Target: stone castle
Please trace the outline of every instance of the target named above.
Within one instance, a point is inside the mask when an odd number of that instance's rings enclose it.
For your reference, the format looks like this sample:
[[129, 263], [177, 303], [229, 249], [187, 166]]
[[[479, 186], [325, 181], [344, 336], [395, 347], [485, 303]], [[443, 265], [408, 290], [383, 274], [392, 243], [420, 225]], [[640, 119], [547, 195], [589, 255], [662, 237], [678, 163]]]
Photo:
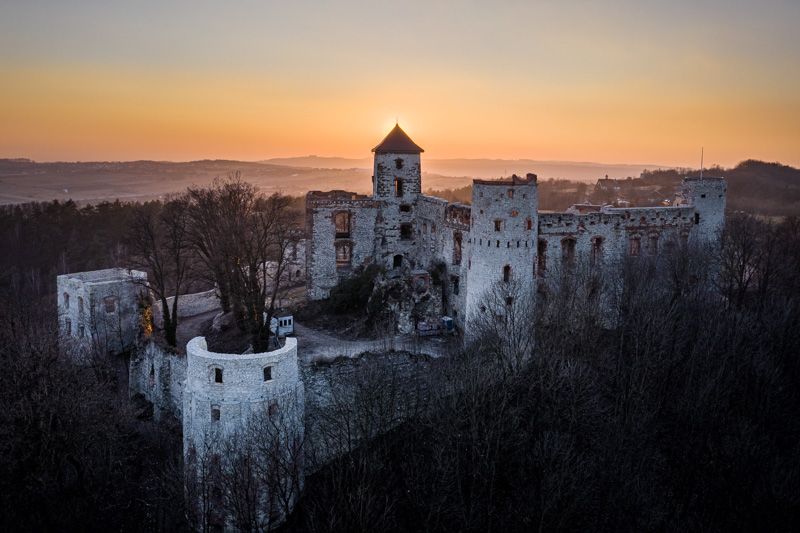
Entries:
[[[407, 287], [406, 296], [395, 301], [398, 330], [410, 334], [422, 323], [438, 323], [443, 315], [450, 316], [458, 327], [468, 332], [486, 309], [483, 305], [487, 292], [495, 289], [498, 283], [515, 283], [518, 294], [535, 296], [537, 281], [548, 276], [548, 272], [585, 260], [612, 270], [624, 256], [654, 255], [675, 245], [693, 241], [700, 243], [715, 239], [724, 222], [727, 182], [720, 178], [684, 178], [679, 206], [638, 208], [614, 208], [610, 206], [576, 206], [563, 213], [538, 212], [538, 182], [535, 174], [498, 180], [473, 180], [471, 207], [422, 194], [420, 153], [424, 152], [397, 124], [374, 150], [373, 194], [369, 196], [342, 191], [308, 192], [306, 199], [306, 249], [308, 298], [326, 299], [335, 285], [374, 264], [384, 268], [386, 278]], [[437, 271], [442, 291], [433, 290], [431, 279]]]
[[[421, 149], [397, 125], [375, 149], [372, 197], [341, 191], [309, 192], [306, 199], [306, 239], [304, 249], [306, 283], [309, 299], [325, 299], [339, 282], [359, 274], [370, 264], [382, 267], [382, 283], [395, 287], [387, 304], [394, 307], [400, 333], [412, 333], [420, 324], [441, 322], [443, 316], [450, 316], [458, 327], [468, 332], [486, 310], [487, 294], [503, 283], [515, 284], [517, 297], [534, 299], [541, 280], [581, 260], [611, 271], [627, 256], [651, 255], [691, 240], [701, 243], [714, 241], [724, 222], [727, 183], [720, 178], [684, 180], [681, 205], [673, 207], [629, 208], [579, 206], [564, 213], [539, 212], [537, 176], [473, 181], [471, 207], [421, 194]], [[140, 294], [147, 292], [146, 273], [120, 268], [58, 276], [59, 325], [73, 344], [101, 346], [103, 352], [131, 352], [129, 375], [131, 394], [141, 394], [154, 405], [156, 416], [173, 415], [182, 421], [188, 506], [213, 507], [213, 495], [193, 492], [206, 474], [210, 456], [218, 457], [224, 436], [246, 433], [262, 418], [283, 417], [284, 423], [274, 439], [289, 443], [281, 453], [291, 453], [306, 436], [325, 458], [333, 454], [312, 436], [321, 432], [307, 419], [306, 405], [325, 395], [325, 380], [311, 381], [298, 367], [298, 341], [290, 337], [279, 350], [254, 354], [222, 354], [208, 351], [204, 337], [196, 337], [187, 344], [185, 356], [166, 352], [150, 341], [140, 345], [141, 311]], [[284, 521], [301, 489], [304, 472], [276, 475], [277, 482], [291, 484], [283, 508], [275, 508], [265, 501], [270, 529]], [[213, 291], [180, 297], [179, 318], [210, 311], [219, 305]], [[215, 524], [226, 530], [234, 529], [226, 516], [215, 516]], [[302, 272], [299, 266], [291, 276]]]

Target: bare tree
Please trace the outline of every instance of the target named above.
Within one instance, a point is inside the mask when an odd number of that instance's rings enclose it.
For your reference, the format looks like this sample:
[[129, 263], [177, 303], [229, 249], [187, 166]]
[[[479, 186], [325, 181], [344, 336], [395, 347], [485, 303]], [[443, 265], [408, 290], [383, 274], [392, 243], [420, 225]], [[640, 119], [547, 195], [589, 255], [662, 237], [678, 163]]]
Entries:
[[221, 293], [223, 309], [231, 309], [240, 328], [250, 334], [255, 352], [269, 350], [270, 324], [280, 298], [281, 288], [292, 260], [290, 251], [300, 238], [295, 221], [290, 211], [291, 199], [278, 193], [267, 197], [260, 193], [257, 187], [243, 181], [237, 171], [223, 180], [216, 179], [211, 187], [189, 189], [188, 193], [193, 243], [209, 271], [213, 273]]
[[[166, 342], [173, 347], [177, 347], [178, 305], [179, 297], [189, 280], [189, 272], [192, 261], [192, 251], [190, 245], [186, 198], [179, 197], [167, 201], [163, 206], [158, 203], [151, 203], [138, 206], [133, 212], [130, 225], [131, 231], [128, 243], [134, 265], [145, 269], [148, 273], [149, 288], [159, 301], [163, 320], [163, 328]], [[173, 298], [171, 307], [167, 300]]]

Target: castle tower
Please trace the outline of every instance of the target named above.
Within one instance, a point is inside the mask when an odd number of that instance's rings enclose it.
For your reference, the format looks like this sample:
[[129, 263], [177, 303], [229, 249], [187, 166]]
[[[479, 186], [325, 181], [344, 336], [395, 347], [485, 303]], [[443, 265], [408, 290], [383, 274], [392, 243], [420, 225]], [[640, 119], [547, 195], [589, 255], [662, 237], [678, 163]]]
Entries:
[[296, 339], [287, 337], [285, 347], [270, 352], [250, 354], [225, 354], [209, 352], [204, 337], [196, 337], [187, 344], [187, 373], [183, 396], [183, 429], [187, 507], [197, 528], [207, 515], [197, 509], [211, 510], [215, 523], [204, 526], [232, 529], [233, 510], [224, 507], [226, 487], [252, 464], [258, 464], [261, 472], [248, 481], [253, 484], [249, 492], [259, 501], [251, 503], [257, 510], [260, 529], [271, 529], [281, 524], [295, 503], [303, 484], [302, 462], [304, 426], [304, 388], [299, 376]]
[[137, 304], [137, 296], [148, 291], [145, 272], [120, 268], [102, 270], [61, 275], [57, 277], [59, 322], [62, 334], [73, 339], [79, 344], [96, 348], [99, 352], [120, 353], [132, 348], [136, 341], [139, 325], [139, 314]]
[[538, 205], [538, 186], [535, 174], [528, 174], [526, 178], [520, 178], [515, 175], [505, 180], [473, 180], [469, 259], [469, 281], [466, 302], [466, 329], [468, 334], [476, 328], [482, 313], [502, 314], [504, 310], [494, 305], [499, 301], [504, 305], [513, 305], [515, 298], [533, 299], [535, 290], [535, 269], [537, 253]]
[[410, 266], [413, 259], [414, 244], [419, 230], [416, 226], [415, 219], [416, 202], [421, 193], [421, 178], [420, 155], [423, 151], [397, 124], [374, 150], [373, 198], [380, 202], [375, 228], [376, 241], [375, 246], [377, 263], [389, 269], [405, 268]]
[[716, 241], [724, 225], [724, 219], [726, 204], [727, 181], [722, 178], [715, 178], [684, 178], [682, 182], [682, 204], [695, 207], [694, 222], [691, 232], [691, 239], [695, 242], [704, 242], [708, 243]]

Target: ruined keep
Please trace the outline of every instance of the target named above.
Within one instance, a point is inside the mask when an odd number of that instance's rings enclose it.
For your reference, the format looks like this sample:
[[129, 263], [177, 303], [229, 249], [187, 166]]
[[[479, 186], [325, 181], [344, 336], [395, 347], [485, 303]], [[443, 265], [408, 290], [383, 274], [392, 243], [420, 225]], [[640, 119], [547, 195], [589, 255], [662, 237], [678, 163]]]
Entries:
[[[308, 295], [311, 299], [325, 299], [339, 282], [362, 272], [370, 263], [380, 266], [396, 287], [402, 281], [410, 288], [404, 300], [393, 304], [398, 313], [396, 323], [400, 333], [411, 333], [420, 322], [438, 322], [443, 314], [452, 317], [457, 327], [467, 330], [485, 309], [486, 293], [501, 283], [514, 283], [517, 294], [534, 296], [538, 279], [583, 260], [612, 273], [625, 256], [653, 255], [686, 242], [707, 243], [715, 241], [724, 223], [727, 183], [723, 178], [685, 178], [679, 207], [615, 208], [608, 206], [585, 206], [562, 213], [538, 212], [538, 182], [535, 174], [498, 180], [473, 180], [471, 207], [421, 194], [421, 149], [397, 124], [374, 150], [373, 196], [337, 190], [325, 192], [311, 191], [306, 196], [306, 271]], [[429, 300], [423, 308], [417, 305], [424, 297]]]
[[137, 306], [137, 297], [141, 293], [150, 291], [146, 285], [146, 273], [122, 268], [112, 268], [103, 270], [62, 275], [57, 277], [59, 325], [65, 337], [80, 345], [92, 346], [101, 352], [119, 353], [130, 350], [135, 344], [138, 334], [140, 315]]

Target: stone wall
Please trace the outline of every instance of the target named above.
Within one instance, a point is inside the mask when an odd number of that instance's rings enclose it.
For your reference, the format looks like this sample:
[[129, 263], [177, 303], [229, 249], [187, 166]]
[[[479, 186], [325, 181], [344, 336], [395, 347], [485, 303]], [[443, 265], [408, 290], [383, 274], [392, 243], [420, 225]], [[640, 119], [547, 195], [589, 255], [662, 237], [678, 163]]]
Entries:
[[[179, 318], [194, 316], [215, 310], [222, 308], [221, 307], [218, 293], [216, 289], [198, 293], [181, 295], [178, 297], [178, 312], [177, 314]], [[152, 307], [154, 321], [157, 327], [163, 327], [163, 317], [160, 300], [155, 300]], [[168, 297], [167, 303], [171, 311], [174, 300], [174, 297]]]
[[137, 340], [139, 327], [139, 314], [137, 304], [137, 295], [147, 291], [145, 272], [118, 268], [57, 276], [59, 324], [63, 333], [86, 347], [94, 347], [102, 352], [119, 353], [133, 348]]
[[[341, 281], [360, 271], [363, 267], [373, 262], [377, 202], [366, 196], [342, 191], [333, 191], [326, 193], [312, 191], [306, 195], [306, 276], [309, 298], [316, 300], [329, 297], [331, 288]], [[349, 216], [348, 226], [337, 231], [337, 216]]]
[[[480, 312], [487, 312], [485, 301], [487, 292], [495, 290], [497, 282], [514, 282], [520, 294], [533, 296], [537, 237], [538, 203], [538, 186], [535, 175], [529, 174], [527, 178], [513, 177], [509, 180], [494, 181], [478, 180], [473, 181], [469, 256], [468, 260], [469, 280], [466, 302], [466, 326], [468, 331]], [[488, 310], [497, 313], [503, 310]]]
[[152, 341], [143, 348], [133, 354], [130, 361], [129, 382], [130, 395], [141, 394], [153, 404], [153, 414], [155, 419], [159, 419], [163, 416], [172, 416], [182, 421], [183, 395], [183, 388], [186, 378], [186, 357], [179, 354], [168, 353]]

